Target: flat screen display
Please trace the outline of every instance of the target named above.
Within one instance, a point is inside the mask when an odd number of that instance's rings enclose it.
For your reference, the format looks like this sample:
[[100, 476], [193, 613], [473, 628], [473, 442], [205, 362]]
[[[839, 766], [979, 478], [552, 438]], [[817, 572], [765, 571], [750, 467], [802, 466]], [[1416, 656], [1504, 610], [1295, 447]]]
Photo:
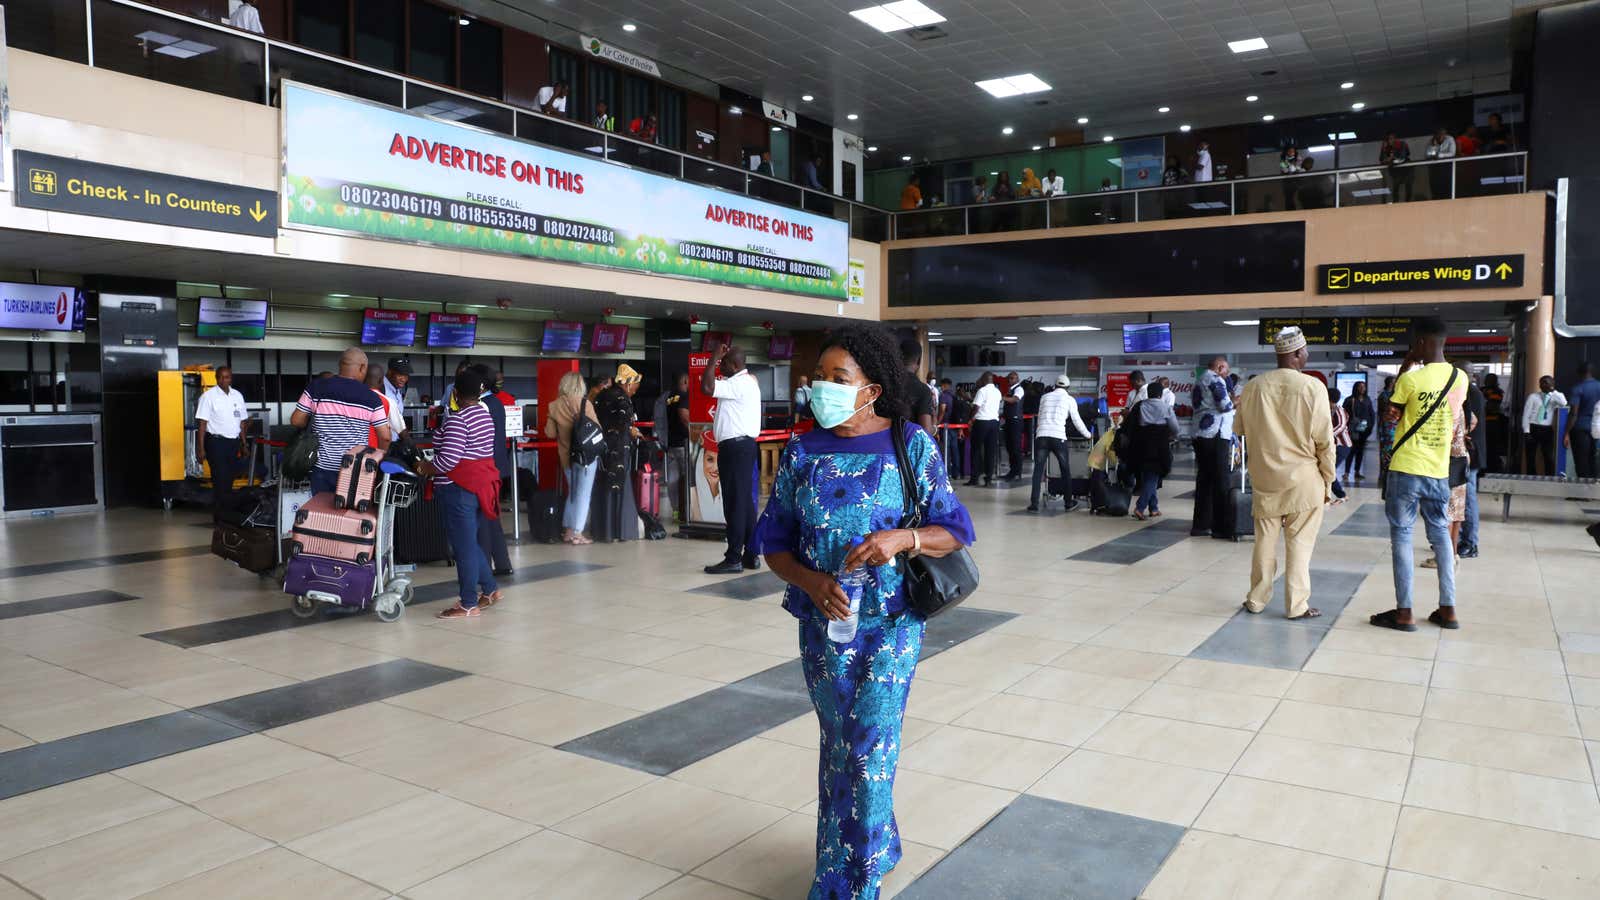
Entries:
[[1122, 326], [1124, 353], [1132, 354], [1141, 353], [1162, 353], [1173, 352], [1171, 323], [1149, 323], [1147, 324], [1126, 324]]
[[732, 344], [733, 336], [732, 332], [708, 331], [703, 334], [701, 352], [715, 353], [722, 346]]
[[628, 326], [612, 324], [597, 324], [594, 328], [591, 341], [591, 351], [595, 353], [621, 353], [626, 351], [627, 345]]
[[268, 301], [202, 297], [199, 302], [199, 313], [196, 332], [199, 338], [227, 338], [261, 340], [265, 338]]
[[0, 328], [46, 331], [83, 331], [85, 319], [85, 296], [83, 291], [74, 287], [2, 282], [0, 286]]
[[541, 349], [546, 352], [577, 353], [582, 345], [582, 335], [583, 325], [579, 322], [547, 321], [544, 326], [541, 344]]
[[369, 309], [364, 310], [360, 343], [364, 345], [391, 346], [411, 346], [415, 341], [418, 313], [414, 311]]
[[768, 359], [774, 361], [783, 361], [792, 360], [795, 343], [794, 336], [772, 336], [769, 340]]
[[453, 314], [431, 313], [429, 317], [426, 345], [431, 348], [472, 348], [475, 343], [477, 316], [470, 314]]

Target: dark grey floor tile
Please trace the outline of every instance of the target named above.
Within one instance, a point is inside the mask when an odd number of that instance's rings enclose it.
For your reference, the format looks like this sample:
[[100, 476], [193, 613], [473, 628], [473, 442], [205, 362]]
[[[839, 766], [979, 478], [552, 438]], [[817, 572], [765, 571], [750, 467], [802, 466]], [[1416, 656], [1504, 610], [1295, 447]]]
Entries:
[[1013, 517], [1056, 518], [1073, 513], [1082, 512], [1084, 508], [1081, 500], [1078, 508], [1068, 511], [1060, 500], [1041, 500], [1041, 508], [1037, 511], [1030, 511], [1025, 508], [1016, 509], [1006, 514]]
[[1068, 559], [1074, 561], [1094, 562], [1118, 565], [1130, 565], [1142, 560], [1164, 548], [1155, 548], [1147, 545], [1110, 543], [1096, 546], [1072, 555]]
[[243, 729], [188, 711], [181, 711], [0, 753], [0, 800], [245, 735]]
[[1388, 539], [1390, 533], [1384, 502], [1365, 502], [1350, 514], [1332, 533], [1337, 536], [1380, 538]]
[[147, 562], [201, 555], [209, 552], [210, 544], [195, 546], [94, 557], [0, 568], [0, 579], [17, 578], [36, 575], [55, 574], [77, 570]]
[[55, 596], [16, 602], [0, 605], [0, 620], [62, 611], [138, 599], [131, 595], [109, 590], [94, 590], [85, 592]]
[[782, 580], [767, 570], [691, 589], [686, 592], [746, 601], [768, 596], [783, 591], [786, 586]]
[[1255, 616], [1240, 612], [1188, 655], [1194, 658], [1299, 671], [1326, 635], [1327, 629], [1317, 619], [1310, 623], [1283, 619], [1281, 605]]
[[966, 606], [959, 606], [930, 620], [927, 625], [920, 659], [927, 659], [994, 628], [1015, 617], [1016, 613], [978, 609]]
[[1600, 516], [1600, 508], [1586, 508], [1582, 508], [1582, 512], [1586, 515], [1593, 516]]
[[1196, 490], [1190, 490], [1174, 495], [1174, 499], [1194, 499], [1196, 495]]
[[424, 688], [465, 676], [465, 672], [406, 659], [397, 659], [312, 680], [243, 696], [196, 708], [193, 712], [249, 732], [261, 731]]
[[1070, 898], [1074, 900], [1130, 900], [1140, 895], [1186, 831], [1182, 827], [1023, 794], [898, 895], [906, 900], [1038, 900], [1042, 898]]
[[1190, 520], [1164, 518], [1154, 524], [1145, 526], [1070, 556], [1070, 560], [1126, 565], [1138, 562], [1187, 539]]
[[289, 597], [285, 595], [283, 609], [142, 634], [147, 638], [187, 649], [319, 623], [319, 618], [302, 619], [295, 616], [288, 609]]

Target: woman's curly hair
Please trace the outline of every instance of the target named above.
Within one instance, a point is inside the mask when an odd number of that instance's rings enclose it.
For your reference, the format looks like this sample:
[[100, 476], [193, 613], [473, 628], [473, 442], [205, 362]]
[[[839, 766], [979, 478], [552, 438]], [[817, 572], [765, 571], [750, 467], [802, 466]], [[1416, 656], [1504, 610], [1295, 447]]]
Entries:
[[819, 351], [819, 357], [828, 350], [835, 347], [841, 348], [852, 356], [870, 382], [879, 385], [882, 392], [874, 405], [874, 412], [885, 418], [908, 418], [910, 410], [908, 391], [909, 376], [902, 361], [898, 339], [886, 328], [875, 324], [853, 323], [835, 329], [826, 337]]

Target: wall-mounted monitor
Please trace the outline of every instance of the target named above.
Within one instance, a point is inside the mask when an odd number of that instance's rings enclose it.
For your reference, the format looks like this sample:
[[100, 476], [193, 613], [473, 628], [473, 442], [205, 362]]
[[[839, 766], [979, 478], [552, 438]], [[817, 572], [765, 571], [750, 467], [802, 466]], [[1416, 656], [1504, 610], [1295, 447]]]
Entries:
[[426, 345], [431, 348], [458, 348], [469, 349], [474, 346], [477, 320], [477, 315], [432, 313], [429, 315]]
[[544, 325], [541, 346], [543, 352], [577, 353], [581, 349], [583, 325], [579, 322], [547, 321]]
[[0, 328], [40, 331], [83, 331], [85, 318], [85, 296], [82, 290], [74, 287], [0, 282]]
[[414, 311], [387, 310], [369, 308], [364, 310], [360, 344], [372, 346], [411, 346], [415, 341], [418, 313]]
[[1149, 323], [1147, 324], [1123, 324], [1123, 343], [1124, 353], [1132, 354], [1143, 353], [1167, 353], [1173, 351], [1171, 323]]
[[202, 297], [199, 301], [199, 311], [196, 333], [199, 338], [227, 338], [261, 340], [265, 338], [268, 303], [264, 300], [254, 300]]
[[785, 361], [792, 360], [794, 352], [795, 340], [793, 336], [782, 336], [774, 335], [769, 340], [767, 356], [770, 361]]
[[720, 347], [725, 345], [732, 346], [733, 336], [732, 332], [708, 331], [703, 334], [701, 352], [715, 353]]
[[628, 326], [612, 324], [597, 324], [594, 328], [591, 340], [591, 352], [610, 354], [625, 352], [627, 348]]

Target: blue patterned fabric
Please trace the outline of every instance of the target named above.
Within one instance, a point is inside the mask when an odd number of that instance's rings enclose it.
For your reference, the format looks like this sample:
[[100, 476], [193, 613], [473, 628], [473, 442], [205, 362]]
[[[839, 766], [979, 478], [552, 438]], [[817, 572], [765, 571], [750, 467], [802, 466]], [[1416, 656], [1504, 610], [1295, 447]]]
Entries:
[[[802, 665], [821, 729], [817, 863], [809, 900], [876, 900], [883, 878], [902, 857], [892, 797], [904, 713], [926, 626], [919, 616], [905, 610], [900, 568], [889, 566], [874, 569], [864, 591], [857, 635], [845, 645], [827, 637], [827, 621], [804, 592], [791, 585], [782, 605], [797, 618]], [[906, 511], [900, 473], [889, 431], [847, 439], [819, 430], [794, 438], [784, 450], [771, 497], [756, 530], [755, 546], [763, 554], [789, 552], [814, 571], [837, 572], [854, 537], [898, 527]], [[942, 525], [965, 546], [974, 543], [972, 520], [952, 490], [935, 444], [920, 427], [906, 425], [907, 455], [915, 471], [918, 497], [929, 498], [926, 525]]]

